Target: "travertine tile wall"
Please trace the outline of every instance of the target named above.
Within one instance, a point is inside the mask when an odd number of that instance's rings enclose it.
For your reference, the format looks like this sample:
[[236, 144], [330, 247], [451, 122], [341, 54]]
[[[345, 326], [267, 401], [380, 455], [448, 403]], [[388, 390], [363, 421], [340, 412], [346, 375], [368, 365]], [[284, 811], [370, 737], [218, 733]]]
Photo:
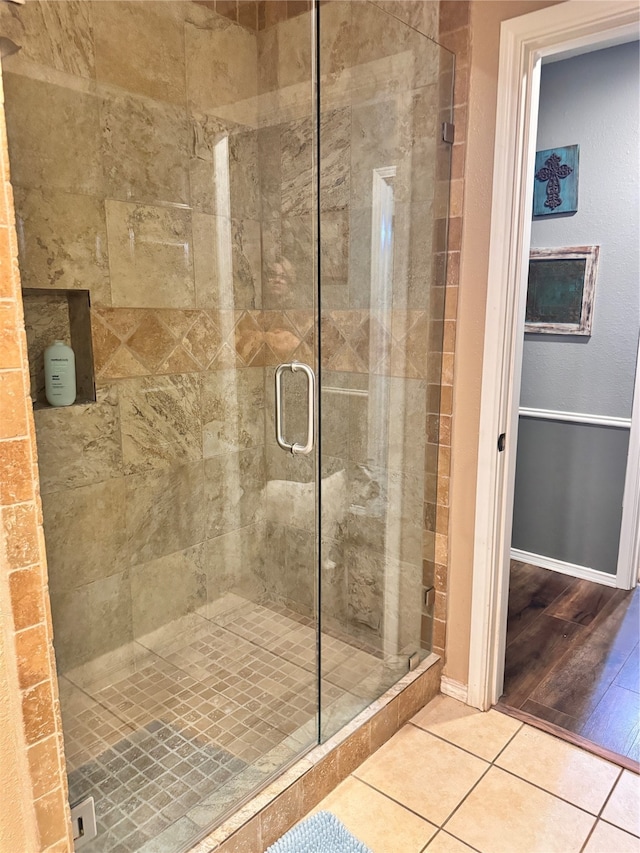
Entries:
[[[66, 853], [71, 847], [58, 692], [52, 645], [52, 628], [48, 597], [47, 574], [38, 483], [35, 435], [29, 392], [29, 376], [21, 302], [16, 237], [4, 117], [0, 112], [0, 158], [2, 177], [0, 200], [0, 519], [0, 610], [2, 639], [0, 643], [6, 665], [0, 675], [0, 692], [3, 696], [3, 723], [14, 728], [17, 749], [22, 751], [9, 778], [5, 776], [9, 756], [2, 754], [4, 814], [0, 820], [0, 846], [11, 843], [6, 849]], [[23, 825], [16, 827], [12, 843], [5, 832], [15, 798], [23, 799], [15, 805], [16, 814], [22, 812]], [[16, 707], [12, 715], [5, 716], [7, 705]]]
[[[3, 31], [22, 48], [4, 67], [23, 287], [90, 290], [98, 402], [62, 410], [37, 408], [35, 414], [58, 665], [61, 672], [88, 665], [102, 668], [130, 663], [134, 639], [206, 604], [244, 577], [248, 595], [259, 594], [264, 485], [264, 374], [270, 333], [242, 310], [261, 306], [260, 234], [255, 111], [257, 76], [256, 36], [207, 9], [190, 3], [35, 3], [0, 8]], [[44, 345], [65, 331], [65, 306], [26, 295], [27, 323], [34, 378]], [[215, 146], [222, 138], [230, 193], [225, 197], [216, 183]], [[219, 116], [239, 104], [248, 124]], [[227, 71], [212, 69], [212, 56], [229, 56]], [[145, 591], [159, 582], [166, 591], [162, 602]], [[239, 389], [229, 380], [239, 366]], [[41, 382], [35, 382], [34, 397], [41, 399]]]
[[445, 657], [447, 622], [447, 577], [449, 558], [449, 494], [453, 403], [454, 361], [460, 263], [467, 127], [467, 106], [469, 86], [471, 39], [469, 1], [465, 0], [441, 0], [439, 4], [439, 42], [455, 55], [455, 70], [453, 94], [453, 119], [455, 127], [455, 141], [452, 147], [446, 270], [446, 287], [443, 338], [443, 363], [441, 389], [435, 554], [433, 565], [427, 562], [425, 569], [427, 582], [433, 578], [436, 594], [434, 617], [433, 652]]

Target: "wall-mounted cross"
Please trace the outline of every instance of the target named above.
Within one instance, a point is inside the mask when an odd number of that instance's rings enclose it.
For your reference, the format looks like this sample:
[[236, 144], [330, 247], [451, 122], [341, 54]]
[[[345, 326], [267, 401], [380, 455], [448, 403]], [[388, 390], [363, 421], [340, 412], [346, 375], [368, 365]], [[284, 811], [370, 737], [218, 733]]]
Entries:
[[534, 175], [538, 181], [547, 182], [546, 191], [546, 199], [543, 205], [551, 210], [561, 205], [562, 201], [560, 194], [560, 180], [569, 176], [574, 171], [571, 167], [565, 164], [561, 164], [561, 158], [554, 152], [545, 162], [544, 166]]

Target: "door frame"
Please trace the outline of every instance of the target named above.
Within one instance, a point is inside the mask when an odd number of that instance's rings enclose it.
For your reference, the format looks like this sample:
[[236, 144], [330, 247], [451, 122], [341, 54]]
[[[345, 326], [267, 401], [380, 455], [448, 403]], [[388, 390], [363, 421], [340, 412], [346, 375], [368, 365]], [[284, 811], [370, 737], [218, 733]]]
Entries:
[[[467, 703], [484, 710], [497, 702], [503, 686], [516, 451], [528, 263], [541, 64], [543, 57], [574, 50], [576, 54], [638, 38], [640, 31], [640, 11], [637, 0], [570, 0], [502, 23], [501, 28], [488, 280], [478, 455], [469, 663]], [[634, 533], [632, 518], [624, 531], [634, 553], [640, 555], [640, 474], [626, 484], [635, 496], [633, 502], [625, 487], [625, 504], [634, 506], [636, 528]], [[498, 451], [498, 437], [504, 432], [508, 438], [504, 452]], [[638, 439], [640, 430], [639, 417], [633, 417], [632, 434]], [[634, 416], [639, 407], [636, 393]]]

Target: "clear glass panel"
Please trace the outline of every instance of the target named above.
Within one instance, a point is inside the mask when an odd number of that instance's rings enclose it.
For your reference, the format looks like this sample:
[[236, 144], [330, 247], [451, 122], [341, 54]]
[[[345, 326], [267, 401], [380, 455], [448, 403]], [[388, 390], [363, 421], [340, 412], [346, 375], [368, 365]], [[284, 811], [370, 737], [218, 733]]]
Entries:
[[[315, 454], [291, 457], [274, 443], [274, 365], [295, 359], [314, 365], [315, 221], [313, 161], [312, 14], [274, 20], [256, 1], [225, 5], [241, 20], [223, 18], [208, 2], [35, 2], [0, 5], [0, 32], [20, 49], [3, 61], [9, 141], [32, 372], [52, 608], [71, 802], [94, 796], [100, 835], [84, 848], [88, 851], [180, 850], [317, 739]], [[97, 401], [58, 410], [45, 405], [42, 395], [42, 351], [55, 337], [74, 342], [67, 290], [89, 290]], [[307, 426], [301, 375], [285, 375], [285, 437], [303, 442]], [[75, 353], [87, 369], [87, 353]]]
[[[95, 797], [99, 832], [87, 853], [182, 849], [317, 740], [320, 683], [324, 737], [336, 730], [405, 672], [409, 656], [429, 649], [432, 614], [421, 607], [424, 586], [432, 585], [449, 158], [438, 129], [451, 112], [452, 64], [450, 54], [370, 3], [334, 2], [320, 6], [320, 106], [314, 98], [315, 14], [300, 5], [241, 1], [223, 6], [187, 0], [33, 2], [0, 5], [4, 87], [33, 393], [52, 608], [71, 801]], [[292, 455], [276, 444], [275, 366], [296, 361], [321, 371], [322, 454]], [[43, 398], [42, 352], [54, 338], [72, 343], [87, 388], [95, 377], [97, 400], [55, 410]], [[306, 375], [287, 369], [282, 376], [282, 435], [290, 443], [306, 443], [308, 424]], [[322, 598], [322, 680], [317, 667], [318, 599]]]
[[322, 483], [321, 488], [322, 528], [321, 583], [322, 736], [326, 738], [408, 671], [410, 657], [430, 650], [432, 613], [423, 604], [434, 559], [437, 453], [444, 304], [444, 281], [450, 146], [441, 141], [441, 122], [451, 120], [453, 57], [447, 51], [371, 3], [332, 2], [320, 5], [320, 278]]

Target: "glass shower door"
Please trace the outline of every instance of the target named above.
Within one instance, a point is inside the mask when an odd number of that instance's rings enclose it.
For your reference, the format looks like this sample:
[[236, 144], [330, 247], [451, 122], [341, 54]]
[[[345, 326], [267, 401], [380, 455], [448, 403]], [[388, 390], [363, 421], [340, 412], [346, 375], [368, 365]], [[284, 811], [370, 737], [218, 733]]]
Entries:
[[339, 2], [319, 6], [319, 177], [322, 478], [321, 482], [322, 546], [320, 571], [322, 696], [321, 731], [324, 739], [379, 696], [430, 652], [433, 615], [438, 452], [450, 159], [451, 146], [443, 141], [442, 123], [452, 121], [453, 55], [394, 16], [391, 4]]

